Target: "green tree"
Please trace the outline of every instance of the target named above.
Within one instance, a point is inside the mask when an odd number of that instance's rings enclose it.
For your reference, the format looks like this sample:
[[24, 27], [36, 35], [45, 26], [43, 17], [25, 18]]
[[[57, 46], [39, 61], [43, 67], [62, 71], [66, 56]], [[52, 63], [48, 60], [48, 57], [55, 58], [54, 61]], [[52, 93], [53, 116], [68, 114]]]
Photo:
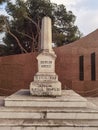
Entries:
[[[0, 56], [4, 56], [8, 55], [9, 48], [5, 45], [4, 44], [0, 44]], [[3, 33], [4, 29], [3, 31], [4, 27], [4, 22], [2, 18], [5, 16], [1, 15], [0, 18], [0, 34]], [[6, 2], [6, 0], [0, 0], [0, 5], [2, 9], [3, 2], [4, 4]]]
[[0, 4], [4, 3], [5, 2], [7, 1], [5, 0], [0, 0]]
[[68, 11], [68, 13], [64, 5], [56, 5], [55, 8], [54, 12], [55, 20], [53, 30], [53, 39], [55, 43], [56, 41], [57, 46], [61, 46], [65, 44], [68, 44], [80, 38], [81, 36], [81, 34], [77, 26], [74, 25], [76, 18], [73, 14], [72, 11]]
[[11, 1], [7, 1], [7, 5], [6, 10], [10, 17], [3, 17], [3, 23], [5, 24], [2, 24], [6, 31], [6, 34], [4, 40], [5, 44], [11, 49], [11, 54], [25, 53], [28, 52], [35, 51], [39, 51], [40, 49], [40, 35], [41, 21], [44, 16], [48, 16], [52, 19], [53, 31], [53, 42], [57, 45], [55, 46], [59, 46], [70, 43], [80, 38], [81, 34], [77, 26], [74, 25], [76, 18], [71, 11], [67, 11], [65, 6], [63, 5], [58, 5], [50, 2], [50, 0], [27, 0], [27, 2], [25, 2], [22, 0], [16, 0], [16, 2], [14, 5]]

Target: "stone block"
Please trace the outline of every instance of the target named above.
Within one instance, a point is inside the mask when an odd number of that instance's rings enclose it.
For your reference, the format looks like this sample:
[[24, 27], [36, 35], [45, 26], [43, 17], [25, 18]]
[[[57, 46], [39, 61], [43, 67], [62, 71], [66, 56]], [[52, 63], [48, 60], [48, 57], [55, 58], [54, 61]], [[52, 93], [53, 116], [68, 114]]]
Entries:
[[93, 128], [95, 127], [83, 127], [83, 129], [81, 130], [98, 130], [98, 127]]
[[22, 127], [11, 127], [11, 129], [9, 130], [22, 130]]
[[2, 127], [4, 126], [0, 126], [0, 130], [12, 130], [11, 127], [6, 126]]
[[53, 128], [51, 127], [37, 127], [37, 130], [53, 130]]
[[43, 52], [42, 52], [37, 56], [38, 64], [38, 73], [43, 73], [45, 75], [46, 73], [46, 75], [50, 73], [50, 74], [55, 72], [55, 61], [56, 55], [54, 54], [52, 54], [48, 52], [44, 52], [44, 49]]
[[10, 112], [12, 111], [6, 111], [4, 112], [0, 112], [0, 117], [3, 119], [41, 119], [42, 117], [41, 113], [36, 112], [34, 113], [35, 112], [31, 113], [29, 111], [27, 112], [19, 111], [21, 112], [17, 111], [13, 112], [15, 111]]
[[78, 119], [76, 120], [81, 119], [81, 120], [84, 119], [82, 120], [89, 119], [97, 119], [98, 121], [98, 113], [93, 113], [85, 112], [87, 113], [83, 112], [85, 113], [80, 112], [82, 113], [74, 112], [71, 113], [70, 111], [70, 113], [66, 112], [64, 113], [47, 113], [47, 119], [71, 119], [69, 120], [74, 119]]
[[20, 130], [37, 130], [37, 128], [35, 127], [24, 127]]
[[39, 82], [41, 83], [36, 82], [32, 82], [30, 85], [30, 91], [33, 96], [61, 96], [61, 83], [59, 81], [53, 82], [49, 81], [51, 82]]
[[[37, 130], [83, 130], [83, 128], [81, 127], [38, 127]], [[89, 130], [88, 128], [87, 130]], [[93, 129], [92, 128], [92, 130], [93, 130]]]

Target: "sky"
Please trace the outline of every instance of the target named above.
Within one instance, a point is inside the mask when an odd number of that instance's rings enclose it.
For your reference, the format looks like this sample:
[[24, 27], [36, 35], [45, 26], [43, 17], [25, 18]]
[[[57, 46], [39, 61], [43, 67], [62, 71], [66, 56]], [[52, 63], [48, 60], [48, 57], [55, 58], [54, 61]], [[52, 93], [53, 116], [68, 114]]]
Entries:
[[82, 32], [84, 36], [87, 35], [92, 32], [98, 28], [98, 0], [52, 0], [50, 1], [58, 4], [64, 4], [66, 8], [69, 12], [70, 9], [76, 17], [76, 21], [75, 23], [78, 27], [81, 32]]
[[[64, 4], [66, 8], [69, 12], [70, 9], [76, 17], [76, 19], [75, 26], [76, 24], [81, 32], [82, 34], [83, 32], [83, 36], [87, 35], [92, 32], [98, 28], [98, 0], [51, 0], [51, 2], [59, 4]], [[6, 14], [4, 10], [4, 6], [1, 7], [0, 5], [0, 14]], [[16, 0], [11, 0], [14, 1]]]

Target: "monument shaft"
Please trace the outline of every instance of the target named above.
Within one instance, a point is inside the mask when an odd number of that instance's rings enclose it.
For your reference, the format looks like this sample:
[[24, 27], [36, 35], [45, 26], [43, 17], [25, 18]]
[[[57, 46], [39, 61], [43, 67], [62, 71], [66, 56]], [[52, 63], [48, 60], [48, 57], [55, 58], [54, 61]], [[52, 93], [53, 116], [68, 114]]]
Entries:
[[35, 96], [35, 95], [38, 96], [60, 96], [61, 94], [61, 84], [58, 80], [58, 77], [56, 73], [55, 72], [55, 62], [56, 56], [53, 50], [52, 49], [52, 38], [51, 19], [48, 17], [44, 17], [42, 21], [41, 39], [41, 43], [42, 51], [37, 57], [38, 63], [38, 71], [34, 77], [34, 81], [32, 83], [31, 81], [30, 88], [30, 93]]
[[52, 32], [52, 31], [51, 27], [52, 29], [51, 24], [51, 19], [49, 17], [45, 17], [42, 19], [42, 23], [41, 34], [41, 46], [42, 50], [51, 50], [52, 48], [52, 34], [51, 36]]

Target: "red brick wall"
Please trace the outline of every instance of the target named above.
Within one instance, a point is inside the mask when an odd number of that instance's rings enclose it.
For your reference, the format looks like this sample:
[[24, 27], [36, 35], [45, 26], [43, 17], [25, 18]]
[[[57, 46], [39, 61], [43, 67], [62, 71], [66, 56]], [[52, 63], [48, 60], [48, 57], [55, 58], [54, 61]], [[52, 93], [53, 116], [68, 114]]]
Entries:
[[[98, 30], [96, 30], [96, 31], [85, 37], [71, 44], [60, 47], [55, 49], [56, 55], [57, 53], [56, 66], [56, 73], [58, 74], [59, 78], [59, 79], [62, 83], [62, 88], [72, 89], [84, 96], [98, 96], [98, 52]], [[9, 95], [20, 89], [25, 88], [29, 88], [29, 85], [31, 81], [33, 81], [34, 74], [37, 72], [37, 62], [36, 58], [37, 54], [35, 53], [30, 53], [26, 54], [16, 55], [12, 56], [0, 57], [0, 95]], [[96, 81], [91, 81], [91, 69], [90, 56], [92, 52], [95, 52], [96, 56]], [[79, 56], [80, 56], [83, 55], [84, 57], [84, 81], [80, 81], [79, 78]]]
[[37, 70], [36, 57], [35, 59], [36, 55], [36, 54], [23, 54], [19, 55], [15, 55], [13, 56], [1, 57], [0, 60], [0, 95], [8, 95], [22, 88], [29, 88], [29, 84], [33, 79], [33, 77]]
[[[73, 76], [72, 81], [72, 89], [84, 96], [98, 96], [98, 30], [96, 30], [96, 31], [83, 38], [78, 41], [77, 41], [70, 45], [70, 47], [72, 50], [72, 57], [73, 57], [72, 59], [73, 69], [72, 73], [73, 71], [72, 78]], [[95, 52], [96, 58], [96, 81], [91, 81], [91, 53], [92, 53]], [[84, 81], [80, 81], [79, 78], [79, 56], [80, 56], [83, 55], [84, 57]]]

